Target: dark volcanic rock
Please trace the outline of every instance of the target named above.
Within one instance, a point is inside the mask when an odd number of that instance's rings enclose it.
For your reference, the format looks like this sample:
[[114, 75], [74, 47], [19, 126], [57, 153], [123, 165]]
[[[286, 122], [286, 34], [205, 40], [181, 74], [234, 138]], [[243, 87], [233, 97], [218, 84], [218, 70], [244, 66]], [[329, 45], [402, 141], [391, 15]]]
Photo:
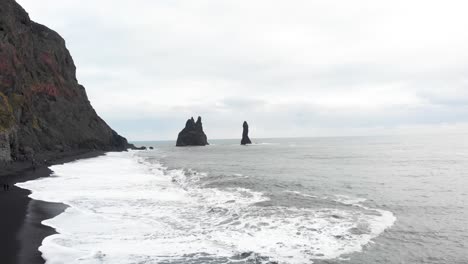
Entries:
[[207, 138], [203, 130], [201, 118], [202, 117], [198, 117], [197, 121], [195, 122], [193, 118], [192, 116], [192, 118], [187, 120], [185, 128], [179, 133], [177, 140], [176, 146], [203, 146], [208, 145]]
[[242, 145], [252, 144], [252, 143], [248, 135], [249, 131], [248, 123], [245, 121], [244, 120], [243, 126], [243, 130], [241, 144]]
[[132, 149], [137, 150], [145, 150], [148, 148], [144, 146], [140, 146], [142, 147], [135, 147]]
[[26, 11], [13, 0], [0, 0], [0, 161], [12, 161], [31, 160], [33, 156], [37, 157], [46, 152], [68, 152], [76, 150], [123, 150], [131, 147], [126, 140], [110, 128], [96, 113], [89, 101], [84, 87], [79, 84], [76, 78], [76, 68], [63, 39], [54, 31], [44, 26], [31, 21]]

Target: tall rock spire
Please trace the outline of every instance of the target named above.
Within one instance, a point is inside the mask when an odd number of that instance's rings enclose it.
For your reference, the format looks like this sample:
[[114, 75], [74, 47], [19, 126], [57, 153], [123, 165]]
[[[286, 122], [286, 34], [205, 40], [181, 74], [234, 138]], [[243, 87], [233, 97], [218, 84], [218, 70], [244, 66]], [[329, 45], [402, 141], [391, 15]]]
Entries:
[[252, 143], [248, 135], [249, 131], [249, 127], [247, 122], [245, 121], [244, 120], [243, 126], [243, 130], [241, 144], [242, 145], [252, 144]]

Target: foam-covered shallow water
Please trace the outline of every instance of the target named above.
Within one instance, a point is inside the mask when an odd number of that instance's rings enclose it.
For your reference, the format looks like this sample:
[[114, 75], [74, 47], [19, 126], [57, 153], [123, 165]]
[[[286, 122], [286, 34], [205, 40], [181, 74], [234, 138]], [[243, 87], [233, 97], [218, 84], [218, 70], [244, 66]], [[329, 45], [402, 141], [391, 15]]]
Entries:
[[343, 208], [301, 208], [269, 205], [270, 198], [263, 193], [241, 188], [223, 188], [203, 187], [200, 177], [207, 176], [196, 172], [187, 173], [182, 170], [167, 170], [158, 163], [146, 161], [135, 152], [110, 153], [105, 156], [52, 167], [55, 176], [19, 185], [33, 191], [32, 198], [47, 201], [62, 202], [70, 206], [64, 213], [44, 223], [57, 229], [59, 234], [47, 238], [40, 249], [48, 263], [150, 263], [169, 262], [194, 263], [255, 262], [306, 263], [313, 259], [336, 258], [343, 254], [358, 251], [373, 238], [392, 225], [395, 219], [391, 212], [363, 207], [356, 203], [343, 201]]
[[[399, 188], [414, 189], [413, 178], [398, 186], [389, 186], [392, 177], [401, 177], [398, 172], [385, 169], [389, 174], [378, 180], [366, 174], [372, 170], [379, 177], [384, 166], [375, 160], [376, 153], [367, 153], [365, 148], [386, 148], [382, 142], [364, 142], [359, 151], [352, 148], [353, 143], [349, 141], [346, 149], [334, 148], [337, 142], [329, 142], [269, 140], [252, 146], [242, 147], [227, 141], [220, 141], [209, 147], [178, 148], [162, 143], [154, 143], [155, 151], [133, 151], [107, 154], [103, 156], [50, 167], [54, 176], [17, 185], [32, 190], [31, 198], [40, 200], [65, 203], [70, 206], [64, 213], [43, 223], [56, 229], [58, 234], [45, 238], [40, 250], [48, 263], [313, 263], [401, 263], [405, 252], [396, 243], [411, 244], [412, 232], [395, 236], [404, 226], [418, 223], [407, 220], [408, 215], [400, 211], [402, 206], [409, 206], [407, 199], [412, 197], [403, 190], [398, 194], [393, 193]], [[385, 154], [387, 161], [407, 164], [392, 167], [406, 170], [417, 161], [394, 158], [394, 142]], [[443, 263], [422, 254], [413, 263]], [[432, 241], [414, 241], [430, 248]], [[463, 259], [463, 255], [455, 255], [453, 264]], [[411, 170], [422, 177], [424, 170]], [[468, 153], [460, 152], [461, 157], [468, 157]], [[390, 204], [399, 198], [401, 204]], [[431, 194], [431, 188], [426, 188], [427, 195]], [[415, 195], [422, 193], [413, 189]], [[420, 208], [414, 204], [412, 210]], [[456, 248], [451, 251], [460, 254]]]

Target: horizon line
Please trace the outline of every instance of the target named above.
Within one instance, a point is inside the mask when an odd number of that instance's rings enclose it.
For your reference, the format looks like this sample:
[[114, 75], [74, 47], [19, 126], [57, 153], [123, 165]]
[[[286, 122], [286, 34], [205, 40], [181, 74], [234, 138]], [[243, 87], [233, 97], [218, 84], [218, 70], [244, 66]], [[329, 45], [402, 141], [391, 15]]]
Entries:
[[[349, 138], [356, 137], [354, 138], [361, 137], [381, 137], [404, 136], [426, 136], [442, 134], [456, 135], [467, 134], [468, 136], [468, 132], [437, 132], [433, 133], [411, 133], [391, 134], [387, 134], [365, 135], [341, 135], [319, 136], [303, 136], [281, 137], [251, 137], [252, 140], [279, 139], [301, 139], [322, 138]], [[131, 143], [136, 142], [166, 142], [177, 141], [177, 139], [153, 139], [151, 140], [127, 140]], [[207, 140], [241, 140], [240, 136], [239, 138], [212, 138]]]

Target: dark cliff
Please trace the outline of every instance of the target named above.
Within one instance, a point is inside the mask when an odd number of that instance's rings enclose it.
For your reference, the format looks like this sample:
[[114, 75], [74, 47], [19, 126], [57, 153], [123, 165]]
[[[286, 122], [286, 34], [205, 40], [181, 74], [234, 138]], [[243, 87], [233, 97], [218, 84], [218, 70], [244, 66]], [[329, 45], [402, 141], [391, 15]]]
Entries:
[[244, 120], [243, 127], [243, 132], [242, 134], [241, 145], [253, 144], [252, 143], [248, 135], [249, 133], [249, 127], [247, 122], [245, 121]]
[[65, 45], [65, 41], [54, 31], [44, 26], [31, 21], [25, 10], [13, 0], [0, 0], [0, 161], [22, 161], [35, 159], [45, 152], [65, 153], [77, 150], [123, 150], [130, 147], [126, 139], [117, 134], [98, 116], [88, 100], [84, 87], [79, 84], [76, 78], [76, 69], [71, 56]]
[[203, 146], [208, 145], [207, 138], [206, 134], [204, 133], [202, 124], [201, 117], [198, 117], [197, 121], [195, 122], [193, 118], [192, 116], [192, 118], [187, 120], [185, 128], [180, 132], [177, 139], [176, 146]]

